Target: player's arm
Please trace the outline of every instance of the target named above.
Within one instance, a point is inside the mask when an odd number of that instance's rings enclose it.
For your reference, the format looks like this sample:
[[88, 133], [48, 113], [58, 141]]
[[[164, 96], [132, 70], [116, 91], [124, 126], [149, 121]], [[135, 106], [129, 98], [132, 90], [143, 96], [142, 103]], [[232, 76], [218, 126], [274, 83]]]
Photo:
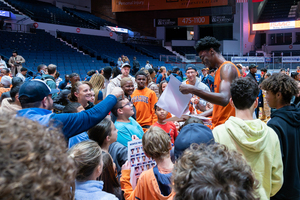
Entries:
[[234, 79], [238, 77], [238, 74], [236, 69], [233, 65], [229, 64], [227, 64], [223, 67], [222, 67], [220, 72], [221, 80], [220, 86], [219, 93], [215, 93], [207, 91], [201, 90], [193, 86], [185, 84], [180, 85], [180, 90], [183, 94], [187, 94], [190, 93], [200, 97], [201, 98], [213, 104], [221, 105], [222, 106], [226, 106], [229, 102], [229, 100], [231, 96], [230, 91], [230, 87], [231, 83]]

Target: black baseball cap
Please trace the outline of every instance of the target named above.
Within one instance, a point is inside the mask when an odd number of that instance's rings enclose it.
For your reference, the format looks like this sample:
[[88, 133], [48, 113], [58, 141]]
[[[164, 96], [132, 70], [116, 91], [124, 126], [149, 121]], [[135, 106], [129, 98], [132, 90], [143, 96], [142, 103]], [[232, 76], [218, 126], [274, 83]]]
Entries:
[[249, 69], [256, 68], [257, 68], [257, 65], [253, 64], [252, 63], [249, 67]]

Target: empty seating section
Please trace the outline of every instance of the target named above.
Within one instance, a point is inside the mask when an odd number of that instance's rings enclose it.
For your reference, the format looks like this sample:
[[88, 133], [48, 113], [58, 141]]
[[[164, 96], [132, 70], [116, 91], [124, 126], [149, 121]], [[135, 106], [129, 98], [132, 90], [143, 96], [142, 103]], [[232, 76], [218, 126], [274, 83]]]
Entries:
[[106, 59], [111, 62], [117, 63], [118, 58], [122, 55], [126, 55], [132, 62], [133, 57], [136, 56], [142, 68], [143, 67], [145, 66], [147, 60], [149, 60], [150, 64], [153, 64], [154, 67], [159, 66], [167, 66], [168, 68], [172, 68], [171, 64], [166, 64], [162, 62], [157, 59], [144, 55], [127, 46], [107, 37], [95, 36], [81, 34], [67, 33], [63, 32], [59, 32], [58, 36], [59, 35], [65, 40], [67, 40], [72, 41], [76, 43], [78, 47], [82, 47], [84, 49], [91, 51], [91, 50], [97, 52], [97, 56], [101, 56], [101, 58]]
[[177, 52], [178, 53], [184, 56], [186, 54], [196, 54], [195, 48], [191, 46], [174, 46], [173, 45], [172, 50]]
[[258, 23], [269, 22], [282, 21], [293, 20], [295, 19], [289, 18], [288, 19], [289, 12], [292, 5], [296, 5], [294, 0], [268, 0], [258, 22]]
[[42, 2], [38, 1], [24, 0], [4, 0], [14, 7], [35, 21], [48, 23], [65, 25], [78, 27], [89, 28], [93, 28], [95, 27], [91, 27], [88, 23], [84, 23], [84, 21], [76, 18], [68, 14], [62, 10], [49, 3]]
[[19, 13], [10, 7], [8, 6], [4, 3], [0, 1], [0, 10], [9, 11], [15, 14], [19, 14]]
[[139, 50], [146, 53], [155, 58], [159, 59], [160, 55], [170, 55], [175, 56], [174, 54], [163, 47], [161, 46], [153, 45], [137, 44], [131, 44], [132, 46], [138, 50]]
[[47, 65], [51, 63], [58, 65], [58, 70], [63, 77], [65, 74], [69, 74], [73, 72], [80, 74], [81, 78], [85, 77], [87, 72], [93, 69], [99, 69], [104, 67], [108, 65], [107, 62], [105, 65], [102, 60], [97, 60], [81, 53], [76, 50], [71, 48], [64, 43], [45, 32], [38, 29], [36, 34], [22, 33], [9, 32], [1, 31], [0, 44], [0, 53], [6, 56], [6, 57], [10, 57], [13, 49], [17, 50], [19, 55], [21, 55], [25, 58], [26, 62], [24, 66], [33, 71], [36, 72], [38, 64], [45, 64]]
[[66, 8], [62, 8], [66, 11], [86, 21], [91, 24], [91, 25], [97, 27], [95, 28], [100, 29], [100, 26], [116, 26], [116, 25], [110, 22], [96, 16], [88, 12], [78, 10], [74, 9]]

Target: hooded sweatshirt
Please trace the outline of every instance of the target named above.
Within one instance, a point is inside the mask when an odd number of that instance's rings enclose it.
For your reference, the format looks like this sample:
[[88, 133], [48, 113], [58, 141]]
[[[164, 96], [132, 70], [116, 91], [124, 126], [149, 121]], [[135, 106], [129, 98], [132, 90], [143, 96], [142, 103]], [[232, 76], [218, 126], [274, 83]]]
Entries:
[[[111, 79], [107, 87], [106, 95], [111, 94], [112, 90], [116, 87], [121, 87], [122, 74], [119, 75], [113, 79]], [[134, 85], [134, 89], [138, 88], [137, 87], [137, 85], [135, 81], [135, 78], [129, 75], [128, 77], [131, 79]]]
[[78, 200], [118, 200], [115, 195], [102, 191], [103, 187], [103, 181], [90, 180], [90, 181], [81, 182], [77, 181], [75, 183], [75, 199]]
[[163, 169], [159, 169], [156, 165], [155, 167], [143, 172], [142, 173], [139, 178], [137, 185], [133, 191], [130, 181], [130, 170], [122, 170], [122, 175], [120, 179], [121, 187], [124, 193], [125, 200], [139, 200], [137, 199], [144, 200], [172, 200], [175, 194], [171, 187], [171, 171]]
[[13, 100], [10, 98], [7, 98], [3, 99], [3, 100], [1, 104], [0, 110], [0, 114], [2, 112], [14, 112], [16, 113], [17, 111], [22, 109], [22, 107], [18, 105], [11, 102]]
[[231, 117], [223, 124], [218, 126], [212, 131], [216, 142], [226, 145], [230, 149], [235, 150], [243, 155], [243, 156], [254, 172], [256, 179], [260, 182], [258, 190], [261, 200], [265, 200], [270, 199], [270, 196], [274, 196], [279, 190], [283, 183], [283, 166], [281, 158], [280, 144], [276, 133], [263, 122], [259, 119], [251, 120], [245, 120], [235, 117]]
[[283, 107], [271, 113], [271, 119], [267, 125], [273, 129], [277, 133], [281, 146], [281, 150], [282, 158], [284, 169], [283, 173], [284, 177], [284, 183], [280, 191], [271, 199], [286, 200], [284, 199], [293, 200], [300, 200], [300, 109], [295, 107], [294, 105]]

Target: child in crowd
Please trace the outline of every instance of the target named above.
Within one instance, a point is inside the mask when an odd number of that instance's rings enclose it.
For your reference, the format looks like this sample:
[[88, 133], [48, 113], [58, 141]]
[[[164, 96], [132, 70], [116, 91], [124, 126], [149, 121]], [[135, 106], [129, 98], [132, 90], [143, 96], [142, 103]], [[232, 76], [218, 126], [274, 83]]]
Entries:
[[117, 140], [118, 142], [127, 147], [129, 141], [132, 141], [132, 137], [135, 136], [141, 139], [144, 133], [142, 127], [131, 117], [134, 113], [132, 103], [127, 99], [118, 99], [118, 101], [114, 107], [113, 106], [112, 112], [117, 118], [115, 125], [119, 132]]
[[128, 158], [127, 155], [128, 155], [127, 148], [123, 145], [118, 142], [116, 142], [118, 135], [118, 131], [112, 121], [106, 118], [105, 118], [98, 124], [89, 130], [88, 133], [90, 139], [98, 143], [102, 150], [110, 154], [112, 157], [116, 165], [118, 174], [122, 173], [121, 172], [121, 166], [126, 162]]
[[193, 144], [189, 149], [185, 151], [180, 159], [176, 163], [174, 167], [173, 174], [175, 195], [174, 200], [194, 200], [198, 199], [213, 200], [225, 199], [244, 200], [257, 200], [255, 190], [257, 187], [258, 182], [255, 178], [250, 166], [247, 163], [240, 154], [235, 151], [229, 151], [225, 145], [216, 144], [212, 145], [200, 144], [202, 145]]
[[153, 126], [144, 135], [142, 139], [143, 149], [148, 158], [149, 156], [156, 161], [157, 165], [150, 169], [150, 165], [146, 165], [149, 170], [145, 171], [140, 175], [139, 180], [135, 189], [133, 191], [130, 181], [130, 163], [126, 163], [122, 167], [122, 176], [120, 180], [122, 189], [126, 200], [143, 199], [152, 199], [158, 200], [173, 199], [174, 194], [171, 187], [171, 178], [172, 174], [173, 164], [170, 158], [171, 141], [169, 136], [161, 128]]
[[253, 84], [253, 80], [247, 77], [244, 78], [236, 79], [231, 83], [230, 89], [231, 95], [230, 103], [235, 109], [235, 117], [231, 116], [225, 123], [218, 126], [212, 131], [216, 142], [226, 145], [230, 149], [240, 152], [251, 167], [255, 175], [256, 179], [260, 181], [260, 184], [258, 190], [259, 196], [261, 200], [268, 200], [270, 197], [275, 195], [280, 189], [283, 183], [283, 166], [281, 158], [280, 142], [274, 130], [266, 125], [264, 122], [259, 119], [253, 119], [253, 113], [258, 105], [258, 101], [257, 97], [259, 93], [259, 88], [257, 84]]
[[120, 185], [120, 184], [116, 176], [116, 166], [112, 158], [109, 154], [104, 151], [103, 152], [103, 171], [99, 178], [97, 178], [105, 183], [103, 189], [103, 191], [113, 194], [120, 200], [124, 199]]
[[168, 84], [169, 83], [165, 80], [164, 80], [160, 82], [159, 87], [159, 96], [161, 96]]
[[69, 153], [69, 157], [73, 159], [77, 168], [77, 172], [75, 184], [75, 199], [80, 199], [99, 200], [103, 199], [118, 200], [115, 195], [102, 191], [104, 182], [95, 180], [102, 174], [103, 164], [102, 155], [102, 151], [99, 145], [95, 142], [91, 140], [87, 140], [77, 144], [71, 148], [68, 152]]
[[172, 145], [174, 142], [178, 134], [175, 124], [172, 122], [171, 121], [165, 122], [163, 121], [167, 119], [168, 111], [166, 111], [163, 109], [157, 106], [157, 104], [156, 103], [154, 109], [158, 120], [152, 125], [155, 126], [160, 127], [162, 129], [167, 133], [168, 133], [171, 138]]
[[[80, 103], [76, 102], [71, 102], [67, 104], [62, 111], [62, 113], [78, 113], [84, 110], [85, 110], [83, 106]], [[68, 148], [70, 148], [76, 144], [89, 139], [87, 132], [83, 132], [79, 134], [70, 138], [69, 137]]]
[[136, 83], [137, 81], [138, 88], [133, 92], [132, 97], [132, 101], [137, 111], [136, 120], [142, 127], [144, 131], [144, 132], [149, 129], [151, 125], [153, 125], [156, 120], [157, 120], [154, 109], [154, 106], [157, 101], [157, 98], [155, 92], [146, 87], [147, 80], [147, 76], [144, 72], [140, 70], [140, 71], [136, 73], [135, 78]]

